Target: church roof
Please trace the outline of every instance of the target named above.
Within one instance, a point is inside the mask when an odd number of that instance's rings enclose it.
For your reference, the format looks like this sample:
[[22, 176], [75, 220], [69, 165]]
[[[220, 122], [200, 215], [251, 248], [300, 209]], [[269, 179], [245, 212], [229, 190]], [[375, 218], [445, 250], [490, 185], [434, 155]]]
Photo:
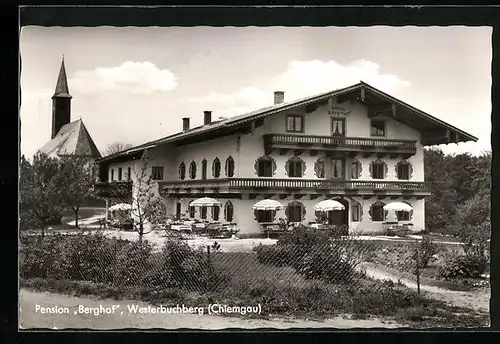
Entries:
[[100, 158], [101, 155], [97, 147], [81, 119], [79, 119], [63, 126], [59, 131], [55, 137], [39, 150], [39, 152], [44, 153], [50, 156], [54, 156], [75, 155], [96, 158]]
[[64, 58], [63, 58], [60, 69], [55, 91], [53, 98], [55, 97], [64, 98], [72, 98], [72, 97], [69, 92], [68, 81], [67, 83], [67, 78], [64, 61]]

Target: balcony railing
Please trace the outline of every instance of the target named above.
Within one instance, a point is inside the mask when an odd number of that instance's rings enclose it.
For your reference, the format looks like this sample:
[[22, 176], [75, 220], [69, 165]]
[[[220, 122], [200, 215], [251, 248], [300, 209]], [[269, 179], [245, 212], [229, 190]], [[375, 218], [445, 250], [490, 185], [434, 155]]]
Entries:
[[412, 153], [416, 152], [416, 141], [412, 140], [401, 140], [377, 138], [344, 137], [334, 136], [299, 135], [286, 134], [266, 134], [264, 137], [264, 143], [265, 147], [287, 147], [296, 148], [312, 146], [316, 148], [320, 148], [327, 149], [331, 148], [349, 150], [355, 149], [364, 150], [394, 150]]
[[365, 180], [344, 180], [322, 179], [286, 179], [264, 178], [225, 178], [223, 179], [193, 180], [173, 181], [165, 181], [159, 182], [161, 188], [166, 189], [204, 189], [217, 188], [233, 190], [250, 189], [279, 189], [328, 190], [359, 190], [380, 191], [389, 190], [430, 191], [430, 183], [422, 182], [401, 181]]
[[94, 189], [97, 195], [101, 197], [118, 198], [126, 198], [132, 196], [132, 181], [114, 181], [112, 182], [98, 182], [94, 183]]

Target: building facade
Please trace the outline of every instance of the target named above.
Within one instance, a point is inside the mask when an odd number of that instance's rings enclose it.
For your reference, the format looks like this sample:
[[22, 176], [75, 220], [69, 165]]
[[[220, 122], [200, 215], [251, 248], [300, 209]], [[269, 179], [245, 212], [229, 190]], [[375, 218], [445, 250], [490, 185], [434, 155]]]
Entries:
[[[141, 154], [147, 149], [150, 162], [148, 169], [155, 182], [156, 188], [170, 214], [214, 221], [237, 223], [242, 234], [260, 233], [262, 223], [274, 222], [281, 218], [290, 222], [315, 223], [321, 215], [314, 211], [314, 205], [322, 200], [335, 199], [344, 204], [344, 211], [333, 211], [326, 214], [329, 223], [347, 225], [352, 233], [377, 233], [383, 231], [383, 223], [397, 218], [401, 222], [411, 224], [414, 232], [425, 229], [425, 198], [430, 195], [430, 188], [424, 177], [424, 146], [478, 140], [471, 136], [362, 82], [350, 87], [290, 102], [284, 102], [284, 92], [275, 92], [274, 105], [250, 113], [214, 122], [210, 111], [204, 111], [204, 126], [190, 129], [189, 118], [183, 118], [183, 132], [100, 159], [100, 184], [102, 188], [112, 185], [134, 183], [134, 173], [139, 167]], [[253, 211], [252, 205], [263, 199], [275, 199], [286, 207], [283, 211]], [[206, 196], [216, 198], [222, 204], [221, 208], [190, 208], [191, 200]], [[383, 210], [383, 205], [395, 201], [405, 202], [412, 207], [413, 211], [391, 214]]]

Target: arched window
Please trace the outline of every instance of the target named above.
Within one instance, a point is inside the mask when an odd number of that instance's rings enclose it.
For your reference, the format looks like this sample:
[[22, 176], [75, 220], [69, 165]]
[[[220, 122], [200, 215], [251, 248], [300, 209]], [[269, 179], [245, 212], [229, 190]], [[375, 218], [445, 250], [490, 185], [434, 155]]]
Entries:
[[388, 211], [386, 211], [382, 208], [386, 205], [382, 202], [378, 201], [371, 205], [369, 212], [369, 214], [373, 222], [380, 222], [385, 221], [386, 217], [387, 217]]
[[304, 175], [305, 169], [305, 164], [303, 160], [296, 156], [293, 157], [289, 159], [288, 159], [285, 165], [285, 168], [287, 173], [289, 177], [301, 177]]
[[274, 160], [270, 157], [268, 155], [258, 158], [255, 164], [255, 168], [256, 172], [259, 177], [271, 177], [274, 175], [276, 168], [276, 164]]
[[202, 175], [201, 179], [207, 179], [207, 163], [206, 159], [203, 159], [202, 162]]
[[398, 179], [401, 180], [407, 180], [411, 179], [412, 171], [413, 173], [411, 164], [407, 161], [405, 160], [401, 160], [403, 161], [399, 161], [396, 165], [396, 174]]
[[357, 202], [353, 201], [351, 207], [352, 221], [355, 222], [360, 222], [362, 217], [362, 209], [361, 205]]
[[212, 165], [212, 174], [214, 178], [219, 178], [220, 176], [221, 168], [221, 164], [219, 159], [217, 158], [215, 158]]
[[258, 223], [266, 223], [273, 222], [276, 215], [276, 211], [274, 210], [254, 210], [254, 214], [255, 218]]
[[231, 201], [227, 201], [225, 204], [224, 209], [224, 217], [227, 222], [232, 222], [233, 220], [234, 210], [233, 205]]
[[202, 206], [201, 209], [201, 219], [206, 219], [207, 217], [207, 208], [206, 206]]
[[186, 176], [186, 167], [184, 163], [185, 162], [181, 162], [180, 166], [179, 167], [179, 178], [180, 180], [184, 180]]
[[190, 164], [189, 170], [189, 174], [191, 179], [195, 179], [196, 177], [197, 167], [196, 169], [196, 164], [193, 160]]
[[302, 222], [305, 218], [305, 208], [303, 204], [301, 202], [297, 201], [293, 201], [288, 204], [288, 205], [286, 209], [286, 216], [289, 222]]
[[226, 160], [225, 165], [225, 172], [227, 177], [232, 177], [234, 176], [235, 164], [233, 159], [230, 155]]
[[387, 173], [387, 165], [383, 160], [379, 159], [377, 159], [370, 164], [370, 173], [373, 179], [383, 179], [386, 177]]
[[314, 168], [315, 173], [318, 178], [325, 178], [325, 160], [324, 158], [320, 158], [316, 160]]
[[351, 179], [357, 179], [361, 176], [362, 166], [360, 162], [357, 159], [353, 158], [351, 164]]
[[196, 211], [196, 207], [192, 206], [189, 206], [189, 216], [191, 219], [195, 218]]
[[211, 206], [212, 219], [215, 221], [219, 221], [220, 209], [220, 207], [216, 206], [212, 207]]

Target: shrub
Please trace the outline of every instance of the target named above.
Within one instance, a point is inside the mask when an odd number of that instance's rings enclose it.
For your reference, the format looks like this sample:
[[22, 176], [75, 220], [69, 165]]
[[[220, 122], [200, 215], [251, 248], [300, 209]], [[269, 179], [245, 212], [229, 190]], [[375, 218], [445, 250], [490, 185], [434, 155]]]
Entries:
[[487, 258], [477, 255], [461, 255], [453, 258], [440, 268], [438, 272], [441, 277], [448, 280], [456, 278], [477, 278], [486, 271], [488, 264]]
[[122, 286], [148, 286], [151, 282], [151, 271], [153, 266], [151, 260], [151, 254], [154, 247], [147, 241], [138, 241], [129, 243], [117, 249], [116, 254], [115, 266], [116, 272], [114, 284]]

